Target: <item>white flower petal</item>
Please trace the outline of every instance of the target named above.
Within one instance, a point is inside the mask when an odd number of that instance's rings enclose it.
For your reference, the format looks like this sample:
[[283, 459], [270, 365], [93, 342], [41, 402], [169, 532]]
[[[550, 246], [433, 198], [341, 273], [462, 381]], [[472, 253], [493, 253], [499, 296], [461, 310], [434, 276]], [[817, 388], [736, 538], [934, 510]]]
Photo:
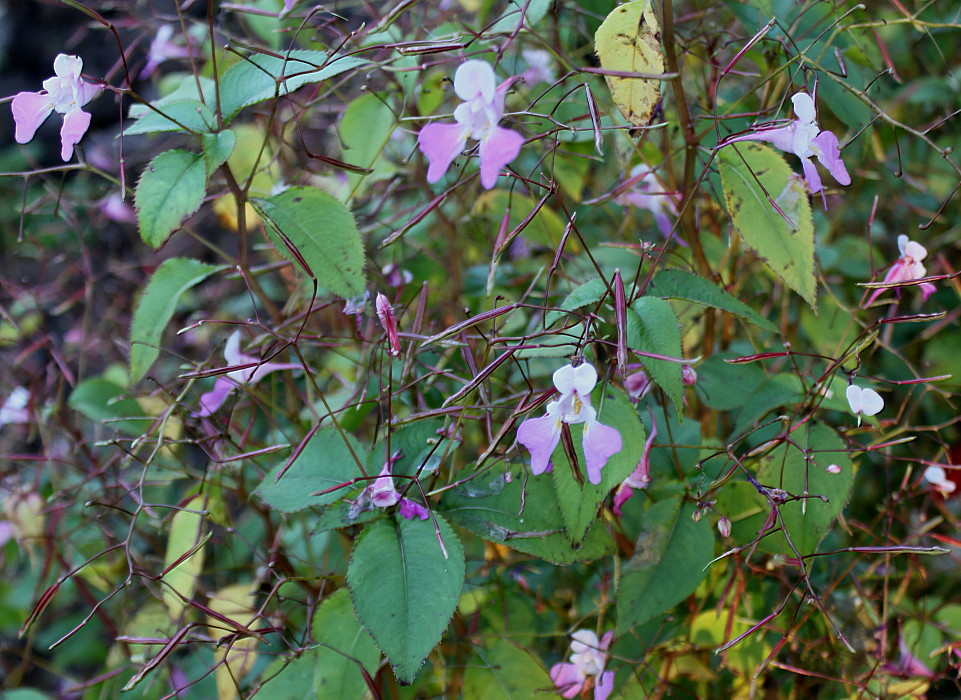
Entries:
[[816, 110], [814, 102], [810, 95], [804, 92], [798, 92], [792, 98], [792, 102], [794, 106], [794, 111], [799, 121], [805, 124], [811, 124], [815, 123], [816, 117]]

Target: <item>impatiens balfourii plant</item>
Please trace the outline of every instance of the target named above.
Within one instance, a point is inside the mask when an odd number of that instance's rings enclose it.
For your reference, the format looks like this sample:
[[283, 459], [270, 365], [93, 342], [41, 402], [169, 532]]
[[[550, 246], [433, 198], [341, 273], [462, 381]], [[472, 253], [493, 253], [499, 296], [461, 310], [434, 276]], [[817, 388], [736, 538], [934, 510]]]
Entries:
[[[898, 246], [901, 256], [891, 266], [884, 277], [883, 284], [889, 285], [921, 279], [926, 276], [926, 269], [922, 262], [927, 256], [927, 251], [925, 247], [902, 234], [898, 236]], [[932, 283], [923, 282], [918, 285], [921, 291], [922, 301], [926, 301], [937, 289]], [[886, 290], [882, 287], [874, 290], [868, 300], [867, 304], [871, 305], [879, 295]], [[896, 293], [900, 294], [900, 289], [896, 289]]]
[[547, 415], [539, 418], [529, 418], [520, 425], [517, 432], [517, 440], [531, 452], [531, 470], [536, 476], [548, 470], [551, 457], [560, 440], [564, 424], [572, 425], [583, 424], [582, 443], [588, 478], [592, 484], [601, 484], [601, 471], [610, 457], [622, 449], [622, 437], [615, 428], [599, 423], [590, 395], [597, 383], [597, 372], [591, 364], [584, 362], [576, 367], [568, 364], [554, 372], [553, 381], [556, 389], [560, 394], [559, 399], [550, 402], [547, 407]]
[[102, 91], [99, 85], [84, 80], [81, 76], [83, 62], [79, 57], [59, 54], [54, 61], [55, 76], [43, 81], [43, 90], [39, 92], [20, 92], [12, 99], [11, 108], [16, 125], [15, 140], [22, 145], [31, 141], [41, 125], [54, 111], [62, 115], [63, 121], [60, 134], [61, 140], [61, 159], [66, 162], [70, 160], [74, 149], [88, 129], [91, 121], [91, 115], [81, 109]]
[[800, 157], [805, 178], [812, 194], [819, 194], [824, 188], [816, 167], [811, 159], [816, 158], [831, 174], [839, 184], [846, 186], [851, 184], [851, 179], [841, 158], [838, 138], [833, 132], [821, 130], [817, 122], [816, 108], [813, 98], [805, 92], [797, 92], [791, 99], [797, 119], [784, 126], [761, 126], [752, 132], [727, 139], [721, 146], [744, 141], [762, 141], [771, 143], [781, 150]]
[[570, 663], [556, 663], [551, 669], [550, 675], [559, 693], [565, 698], [584, 697], [593, 686], [593, 700], [606, 700], [613, 690], [614, 671], [605, 671], [608, 658], [608, 652], [613, 636], [612, 631], [606, 633], [599, 639], [592, 630], [581, 629], [572, 634]]
[[[950, 300], [961, 221], [952, 193], [961, 179], [951, 147], [961, 137], [952, 97], [961, 60], [947, 49], [961, 32], [949, 4], [912, 1], [857, 9], [821, 2], [778, 2], [772, 25], [744, 4], [613, 2], [608, 9], [573, 3], [398, 3], [382, 14], [362, 3], [332, 14], [295, 0], [258, 0], [153, 17], [136, 3], [61, 2], [78, 21], [49, 22], [37, 40], [83, 56], [114, 101], [84, 136], [84, 158], [51, 166], [8, 138], [0, 180], [0, 359], [5, 369], [0, 404], [0, 609], [0, 634], [21, 662], [0, 683], [57, 695], [229, 698], [324, 697], [732, 697], [754, 688], [792, 687], [799, 696], [951, 695], [961, 621], [944, 552], [955, 545], [960, 440], [956, 319]], [[55, 110], [74, 128], [97, 86], [58, 59], [56, 84], [12, 106], [39, 105], [18, 132]], [[945, 273], [940, 295], [922, 285], [923, 311], [876, 305], [924, 279], [923, 262]], [[823, 212], [809, 196], [824, 189], [822, 166], [847, 189]], [[900, 257], [878, 258], [871, 246], [913, 229], [926, 232], [899, 240]], [[5, 80], [33, 74], [22, 53], [6, 57]], [[459, 183], [427, 191], [420, 170], [437, 183], [458, 162]], [[792, 120], [764, 124], [793, 95]], [[725, 28], [725, 41], [704, 30], [705, 18]], [[816, 95], [784, 88], [804, 80]], [[463, 186], [479, 164], [479, 187]]]
[[481, 184], [486, 189], [493, 189], [501, 169], [518, 156], [524, 139], [519, 133], [499, 126], [504, 110], [505, 95], [516, 78], [510, 78], [496, 86], [493, 68], [482, 60], [469, 60], [459, 65], [454, 78], [454, 91], [463, 102], [454, 109], [455, 124], [430, 123], [418, 133], [418, 146], [429, 161], [427, 180], [433, 184], [441, 179], [453, 161], [464, 149], [469, 138], [479, 142], [478, 152], [480, 163]]

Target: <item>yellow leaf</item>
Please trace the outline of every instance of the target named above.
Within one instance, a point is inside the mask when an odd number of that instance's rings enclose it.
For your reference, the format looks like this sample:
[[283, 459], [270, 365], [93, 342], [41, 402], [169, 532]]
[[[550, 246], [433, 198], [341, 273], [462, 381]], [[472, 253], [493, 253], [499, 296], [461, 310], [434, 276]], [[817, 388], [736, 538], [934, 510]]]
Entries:
[[[649, 0], [637, 0], [619, 6], [612, 11], [597, 30], [595, 37], [595, 49], [602, 67], [607, 70], [633, 73], [660, 74], [664, 73], [664, 60], [660, 45], [660, 27]], [[606, 75], [606, 79], [614, 100], [624, 117], [634, 126], [645, 126], [649, 124], [661, 95], [660, 80], [656, 79], [621, 77]]]
[[191, 599], [203, 567], [204, 557], [203, 547], [204, 537], [204, 517], [192, 511], [202, 510], [204, 502], [202, 496], [196, 496], [174, 515], [170, 523], [164, 569], [179, 561], [179, 564], [166, 573], [163, 579], [166, 583], [162, 592], [164, 602], [172, 619], [178, 620], [188, 607], [183, 599]]
[[[238, 686], [252, 667], [256, 659], [257, 638], [247, 636], [234, 636], [236, 630], [226, 629], [223, 622], [208, 615], [208, 634], [220, 643], [227, 636], [235, 637], [223, 643], [215, 649], [215, 658], [219, 663], [215, 675], [218, 692], [218, 700], [233, 700], [240, 697]], [[255, 600], [250, 593], [255, 586], [249, 582], [229, 586], [210, 595], [208, 603], [212, 610], [243, 625], [253, 628], [264, 626], [264, 622], [257, 619]]]

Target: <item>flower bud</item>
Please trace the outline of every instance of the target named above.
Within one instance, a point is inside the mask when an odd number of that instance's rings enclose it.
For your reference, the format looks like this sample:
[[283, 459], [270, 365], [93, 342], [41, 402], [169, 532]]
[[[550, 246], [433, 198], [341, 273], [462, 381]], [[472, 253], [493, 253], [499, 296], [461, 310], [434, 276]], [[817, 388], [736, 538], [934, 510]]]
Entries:
[[720, 534], [725, 538], [730, 537], [732, 530], [732, 525], [730, 520], [726, 517], [722, 516], [718, 522], [717, 527]]
[[696, 384], [698, 378], [695, 370], [689, 365], [682, 365], [682, 378], [684, 385], [689, 386]]
[[826, 467], [826, 471], [831, 474], [840, 474], [842, 470], [840, 466], [836, 464], [831, 464]]

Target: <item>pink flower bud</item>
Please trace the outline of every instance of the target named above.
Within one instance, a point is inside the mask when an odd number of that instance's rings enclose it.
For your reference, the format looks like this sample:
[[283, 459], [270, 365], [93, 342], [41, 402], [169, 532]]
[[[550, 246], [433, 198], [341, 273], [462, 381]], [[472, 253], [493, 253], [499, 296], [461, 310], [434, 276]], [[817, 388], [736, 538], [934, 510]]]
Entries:
[[624, 381], [625, 389], [627, 390], [630, 400], [635, 403], [646, 394], [650, 387], [650, 382], [647, 374], [642, 369], [628, 376]]
[[401, 353], [397, 328], [396, 318], [387, 297], [378, 292], [375, 302], [375, 307], [377, 315], [387, 334], [388, 340], [388, 353], [393, 357], [398, 357]]
[[732, 530], [732, 525], [730, 520], [726, 517], [722, 516], [718, 522], [717, 527], [720, 534], [725, 538], [730, 537]]
[[842, 470], [840, 466], [836, 464], [831, 464], [826, 467], [826, 471], [831, 474], [840, 474]]
[[682, 365], [682, 379], [685, 386], [693, 386], [697, 381], [697, 372], [689, 365]]

